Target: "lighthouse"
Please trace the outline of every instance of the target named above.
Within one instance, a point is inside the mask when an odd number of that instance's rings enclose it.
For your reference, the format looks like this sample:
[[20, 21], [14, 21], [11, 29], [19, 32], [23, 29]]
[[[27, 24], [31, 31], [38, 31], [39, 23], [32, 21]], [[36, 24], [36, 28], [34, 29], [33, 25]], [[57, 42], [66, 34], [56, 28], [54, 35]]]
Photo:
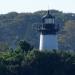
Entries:
[[58, 50], [58, 44], [57, 33], [59, 30], [58, 26], [55, 24], [55, 17], [51, 15], [50, 11], [48, 10], [46, 15], [42, 17], [42, 24], [41, 24], [39, 29], [38, 30], [40, 33], [40, 39], [39, 46], [39, 50], [42, 51], [46, 50], [47, 51], [55, 49]]

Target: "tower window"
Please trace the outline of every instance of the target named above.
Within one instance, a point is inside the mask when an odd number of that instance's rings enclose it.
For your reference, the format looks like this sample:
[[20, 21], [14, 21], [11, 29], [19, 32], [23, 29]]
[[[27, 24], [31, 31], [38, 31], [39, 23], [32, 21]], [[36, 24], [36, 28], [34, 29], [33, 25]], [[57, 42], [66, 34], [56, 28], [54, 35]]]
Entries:
[[48, 24], [54, 24], [54, 19], [45, 19], [45, 23]]

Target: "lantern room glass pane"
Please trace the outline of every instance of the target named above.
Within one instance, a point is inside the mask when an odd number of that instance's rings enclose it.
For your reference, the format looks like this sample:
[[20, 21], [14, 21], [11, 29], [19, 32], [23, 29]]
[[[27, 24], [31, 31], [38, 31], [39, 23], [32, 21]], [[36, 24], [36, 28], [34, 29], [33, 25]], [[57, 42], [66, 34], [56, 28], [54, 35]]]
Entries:
[[45, 23], [48, 24], [54, 24], [54, 19], [45, 19]]

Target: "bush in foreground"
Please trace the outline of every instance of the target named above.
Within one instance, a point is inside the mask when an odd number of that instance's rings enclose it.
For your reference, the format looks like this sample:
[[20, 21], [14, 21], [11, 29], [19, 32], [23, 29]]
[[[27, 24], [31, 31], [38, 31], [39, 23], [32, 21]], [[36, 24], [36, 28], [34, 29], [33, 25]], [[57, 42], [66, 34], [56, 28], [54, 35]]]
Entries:
[[3, 75], [75, 75], [75, 54], [74, 52], [58, 51], [54, 50], [50, 52], [40, 52], [36, 50], [31, 50], [33, 51], [30, 51], [27, 53], [28, 52], [24, 53], [20, 52], [22, 51], [16, 52], [17, 51], [13, 52], [1, 52], [0, 55], [0, 74]]

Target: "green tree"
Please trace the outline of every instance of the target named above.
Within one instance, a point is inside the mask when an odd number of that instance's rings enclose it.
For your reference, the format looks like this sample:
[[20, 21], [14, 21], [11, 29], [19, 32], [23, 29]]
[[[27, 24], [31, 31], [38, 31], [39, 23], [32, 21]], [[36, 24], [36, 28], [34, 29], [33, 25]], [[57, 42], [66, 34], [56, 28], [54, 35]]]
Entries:
[[25, 52], [23, 51], [27, 52], [33, 48], [30, 44], [25, 41], [21, 41], [20, 40], [19, 45], [23, 52]]

